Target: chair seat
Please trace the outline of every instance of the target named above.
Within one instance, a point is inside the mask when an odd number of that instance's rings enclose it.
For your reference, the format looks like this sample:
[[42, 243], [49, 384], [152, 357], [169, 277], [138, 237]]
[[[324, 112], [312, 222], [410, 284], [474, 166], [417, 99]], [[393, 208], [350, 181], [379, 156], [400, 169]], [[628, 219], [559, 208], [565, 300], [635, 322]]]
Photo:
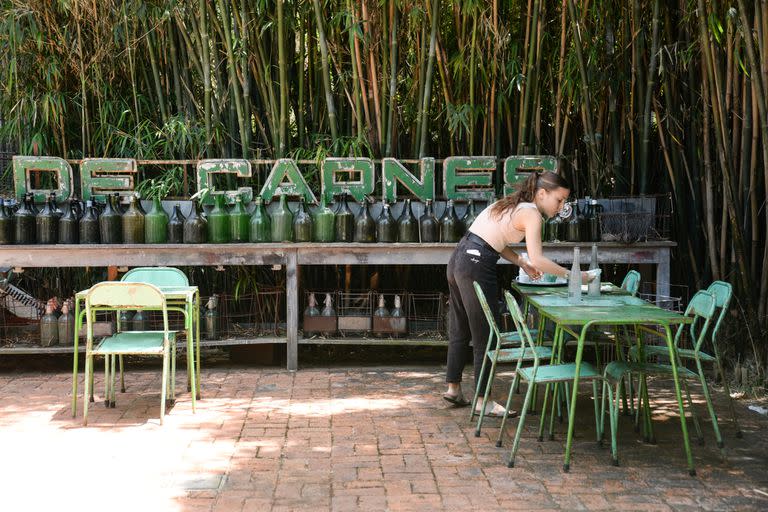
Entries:
[[[539, 383], [544, 382], [560, 382], [573, 380], [576, 373], [576, 363], [566, 363], [568, 364], [549, 365], [539, 366], [534, 376], [534, 367], [523, 368], [519, 370], [520, 376], [527, 381]], [[582, 362], [580, 369], [580, 379], [588, 379], [601, 378], [601, 375], [595, 366], [586, 362]]]
[[[669, 356], [669, 351], [667, 346], [657, 345], [644, 346], [644, 353], [647, 357], [651, 355], [658, 356]], [[680, 358], [687, 359], [696, 359], [696, 354], [695, 350], [678, 348], [677, 352]], [[716, 360], [714, 356], [700, 351], [698, 354], [698, 358], [703, 361], [712, 362]], [[637, 353], [637, 347], [632, 347], [629, 354], [633, 357], [636, 357]]]
[[[622, 378], [626, 373], [640, 373], [654, 375], [672, 375], [672, 366], [666, 364], [633, 362], [617, 361], [613, 361], [606, 366], [605, 371], [605, 378], [616, 382]], [[696, 377], [696, 373], [685, 367], [678, 366], [678, 375], [682, 377]]]
[[[141, 354], [162, 354], [163, 350], [164, 338], [163, 331], [140, 331], [138, 332], [125, 332], [117, 333], [103, 340], [93, 351], [94, 354], [118, 354], [122, 353]], [[169, 340], [172, 345], [175, 344], [175, 332], [169, 333]]]
[[[534, 351], [529, 348], [516, 347], [518, 348], [509, 348], [503, 349], [498, 352], [497, 361], [501, 363], [516, 362], [521, 358], [525, 361], [530, 361], [534, 360]], [[537, 346], [535, 349], [535, 355], [541, 358], [548, 359], [552, 357], [553, 352], [551, 347], [543, 346]], [[492, 359], [493, 359], [495, 351], [488, 351], [487, 356]]]

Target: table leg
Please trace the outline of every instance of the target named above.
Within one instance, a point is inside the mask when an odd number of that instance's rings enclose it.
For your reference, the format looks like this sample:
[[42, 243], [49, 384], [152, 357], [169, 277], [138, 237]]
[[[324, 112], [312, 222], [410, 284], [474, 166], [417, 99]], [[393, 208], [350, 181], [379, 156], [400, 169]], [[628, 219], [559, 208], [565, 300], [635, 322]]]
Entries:
[[672, 337], [670, 328], [668, 324], [663, 324], [667, 343], [675, 388], [676, 397], [678, 404], [685, 451], [690, 476], [695, 476], [696, 472], [693, 461], [690, 445], [684, 406], [681, 393], [677, 364], [677, 356]]
[[299, 305], [298, 290], [298, 274], [297, 255], [296, 251], [289, 251], [286, 255], [286, 296], [287, 318], [287, 331], [286, 335], [287, 351], [287, 369], [295, 372], [298, 368], [298, 321], [299, 317], [298, 312]]
[[569, 414], [568, 428], [565, 458], [563, 468], [566, 473], [570, 468], [570, 461], [573, 438], [573, 432], [575, 423], [576, 403], [577, 398], [580, 373], [580, 368], [582, 360], [585, 335], [591, 324], [587, 323], [582, 329], [579, 337], [575, 362], [575, 374], [573, 382], [573, 388], [571, 391], [571, 398]]

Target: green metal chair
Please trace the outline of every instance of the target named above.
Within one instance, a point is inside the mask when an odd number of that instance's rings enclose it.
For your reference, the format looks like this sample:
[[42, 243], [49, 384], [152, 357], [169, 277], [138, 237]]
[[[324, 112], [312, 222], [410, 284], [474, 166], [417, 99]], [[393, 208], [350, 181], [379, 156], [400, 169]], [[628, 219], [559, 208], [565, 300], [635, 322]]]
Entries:
[[[695, 360], [698, 374], [704, 388], [704, 393], [715, 433], [718, 447], [723, 448], [722, 438], [708, 389], [704, 384], [706, 382], [703, 369], [702, 363], [712, 363], [716, 364], [725, 388], [725, 392], [728, 397], [731, 416], [736, 430], [736, 437], [741, 439], [742, 433], [739, 426], [734, 404], [720, 358], [717, 339], [721, 325], [727, 313], [732, 296], [732, 284], [722, 281], [715, 281], [705, 290], [715, 297], [716, 308], [719, 312], [716, 322], [711, 332], [710, 338], [714, 354], [714, 356], [702, 350], [702, 343], [697, 343], [692, 350], [677, 347], [677, 354], [680, 360]], [[644, 351], [646, 356], [668, 356], [668, 352], [665, 346], [648, 346]]]
[[[167, 302], [163, 294], [156, 286], [144, 283], [105, 282], [94, 285], [85, 296], [86, 323], [87, 335], [85, 361], [85, 397], [89, 396], [92, 384], [93, 364], [93, 356], [105, 356], [105, 400], [114, 404], [115, 394], [115, 376], [114, 355], [150, 355], [159, 356], [163, 359], [161, 387], [160, 422], [162, 424], [165, 413], [167, 392], [170, 385], [171, 398], [174, 392], [173, 382], [169, 382], [169, 365], [175, 351], [175, 333], [169, 330]], [[119, 332], [105, 338], [94, 348], [93, 325], [97, 312], [104, 311], [138, 310], [161, 310], [163, 319], [163, 331], [145, 331]], [[89, 400], [85, 399], [83, 424], [87, 425]]]
[[[475, 291], [490, 328], [486, 352], [481, 369], [481, 376], [485, 371], [486, 364], [490, 361], [491, 366], [484, 392], [481, 411], [485, 411], [491, 391], [497, 364], [510, 363], [516, 362], [522, 358], [523, 361], [533, 361], [535, 356], [542, 358], [551, 358], [553, 353], [552, 348], [545, 346], [537, 346], [533, 349], [525, 348], [519, 331], [501, 332], [496, 321], [481, 287], [477, 282], [473, 282]], [[474, 418], [476, 406], [480, 390], [478, 386], [475, 391], [471, 406], [470, 421]], [[484, 414], [478, 414], [478, 420], [475, 432], [476, 437], [480, 436]], [[509, 347], [510, 344], [516, 344], [518, 347]]]
[[[188, 277], [179, 269], [172, 267], [138, 267], [128, 271], [121, 278], [121, 282], [140, 282], [152, 284], [160, 288], [189, 287]], [[185, 317], [185, 328], [187, 335], [187, 365], [188, 391], [191, 391], [191, 383], [199, 380], [199, 368], [200, 348], [198, 343], [195, 351], [193, 346], [194, 334], [193, 318], [187, 318], [186, 309], [173, 305], [169, 305], [168, 310], [181, 312]], [[119, 356], [121, 391], [125, 392], [123, 357]], [[175, 381], [175, 357], [171, 369]], [[199, 399], [199, 382], [196, 391]], [[194, 362], [198, 360], [197, 369]]]
[[[539, 430], [539, 440], [542, 440], [546, 408], [550, 385], [555, 385], [555, 391], [559, 384], [572, 382], [579, 371], [580, 380], [591, 380], [593, 385], [593, 391], [596, 425], [599, 433], [599, 426], [597, 395], [597, 381], [602, 379], [600, 372], [594, 366], [587, 362], [581, 362], [580, 367], [573, 363], [553, 363], [542, 365], [540, 358], [536, 350], [536, 345], [524, 320], [523, 315], [516, 301], [509, 292], [505, 292], [505, 300], [518, 330], [533, 354], [533, 366], [522, 368], [523, 357], [519, 357], [514, 377], [506, 405], [506, 411], [501, 423], [498, 440], [495, 446], [502, 447], [502, 439], [511, 404], [512, 392], [520, 379], [529, 383], [517, 427], [507, 466], [513, 467], [528, 410], [533, 396], [534, 384], [545, 384], [546, 386]], [[558, 399], [556, 390], [553, 395], [553, 401]], [[550, 431], [553, 427], [553, 422], [550, 422]]]
[[636, 295], [639, 289], [640, 279], [641, 277], [638, 271], [630, 270], [626, 275], [622, 281], [621, 288], [629, 292], [632, 296]]
[[[619, 400], [619, 388], [624, 376], [635, 374], [639, 376], [640, 386], [638, 397], [638, 408], [643, 410], [644, 429], [646, 440], [654, 441], [652, 428], [646, 376], [651, 375], [672, 376], [672, 365], [658, 363], [646, 362], [647, 349], [653, 348], [639, 345], [639, 349], [634, 347], [630, 354], [635, 356], [633, 361], [615, 361], [608, 364], [604, 372], [604, 380], [603, 398], [608, 395], [611, 433], [611, 445], [613, 464], [618, 465], [617, 439]], [[710, 292], [700, 291], [694, 295], [685, 311], [685, 315], [692, 318], [688, 331], [698, 350], [706, 336], [715, 311], [715, 298]], [[678, 358], [677, 371], [680, 379], [695, 378], [698, 374], [679, 364]], [[677, 330], [674, 340], [674, 346], [678, 347], [686, 326], [682, 323]], [[702, 377], [703, 390], [709, 404], [709, 391]], [[693, 418], [697, 432], [701, 438], [700, 428], [694, 414]], [[689, 405], [693, 411], [691, 395], [687, 392]], [[605, 401], [603, 400], [601, 416], [605, 415]], [[601, 418], [600, 427], [601, 439], [603, 423]], [[717, 432], [716, 420], [713, 416], [713, 423]], [[695, 469], [690, 468], [691, 475], [695, 475]], [[668, 354], [667, 346], [662, 349]], [[611, 386], [615, 386], [615, 392]]]

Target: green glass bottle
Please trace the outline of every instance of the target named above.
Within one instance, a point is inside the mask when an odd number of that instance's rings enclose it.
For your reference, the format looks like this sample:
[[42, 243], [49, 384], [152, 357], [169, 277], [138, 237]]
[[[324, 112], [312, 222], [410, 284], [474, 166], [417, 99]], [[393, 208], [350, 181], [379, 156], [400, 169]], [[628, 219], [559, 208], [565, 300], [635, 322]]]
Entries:
[[199, 244], [207, 242], [207, 220], [201, 215], [201, 207], [199, 201], [196, 199], [192, 201], [192, 207], [189, 215], [184, 222], [183, 237], [183, 243], [188, 244]]
[[61, 244], [78, 244], [79, 221], [75, 209], [76, 200], [70, 200], [65, 206], [63, 215], [59, 221], [59, 227], [58, 242]]
[[325, 196], [324, 193], [321, 197], [320, 205], [314, 215], [313, 224], [313, 240], [316, 242], [333, 242], [336, 236], [335, 229], [335, 214], [326, 204]]
[[414, 243], [419, 241], [419, 224], [413, 213], [410, 199], [406, 199], [403, 210], [398, 220], [398, 240], [402, 243]]
[[473, 199], [469, 199], [465, 213], [461, 219], [461, 237], [469, 229], [476, 218], [477, 217], [475, 205]]
[[83, 216], [80, 220], [79, 225], [79, 239], [81, 244], [96, 244], [100, 243], [100, 232], [99, 213], [91, 200], [86, 201], [86, 202], [86, 207]]
[[566, 223], [566, 240], [569, 242], [577, 242], [581, 241], [582, 219], [581, 213], [578, 206], [578, 202], [574, 201], [574, 208], [570, 219]]
[[335, 240], [338, 242], [352, 242], [354, 238], [354, 224], [355, 226], [354, 216], [348, 205], [347, 198], [347, 193], [342, 193], [342, 199], [337, 208], [335, 214]]
[[287, 203], [287, 196], [281, 193], [278, 207], [273, 212], [271, 216], [271, 238], [272, 242], [289, 242], [293, 241], [293, 215]]
[[[106, 244], [118, 244], [122, 243], [122, 235], [123, 229], [121, 215], [117, 210], [117, 202], [118, 193], [111, 196], [106, 196], [106, 205], [104, 210], [99, 217], [100, 235], [101, 243]], [[142, 225], [142, 236], [143, 234], [143, 223]]]
[[16, 244], [35, 244], [36, 224], [35, 215], [32, 210], [33, 206], [28, 194], [21, 203], [19, 208], [15, 212], [13, 217], [14, 223], [14, 239]]
[[36, 235], [37, 243], [42, 244], [56, 244], [58, 240], [58, 227], [59, 219], [55, 212], [55, 206], [53, 206], [53, 200], [50, 196], [45, 204], [44, 208], [36, 215]]
[[243, 205], [242, 198], [238, 195], [236, 198], [235, 203], [229, 212], [229, 219], [232, 242], [236, 242], [241, 243], [248, 242], [249, 238], [250, 222], [250, 216]]
[[382, 210], [376, 221], [376, 233], [377, 241], [381, 243], [392, 243], [397, 242], [398, 226], [390, 211], [390, 205], [384, 200], [382, 200]]
[[139, 199], [137, 193], [131, 196], [129, 208], [122, 217], [122, 237], [123, 243], [130, 244], [141, 244], [145, 243], [145, 217], [138, 208]]
[[167, 229], [167, 243], [174, 244], [179, 244], [183, 243], [183, 231], [184, 223], [186, 219], [181, 211], [180, 204], [176, 203], [174, 207], [172, 214], [168, 222]]
[[355, 220], [354, 242], [373, 243], [376, 239], [376, 229], [375, 222], [370, 214], [368, 200], [364, 198], [360, 211]]
[[13, 219], [5, 205], [5, 200], [0, 199], [0, 245], [7, 245], [13, 243]]
[[217, 194], [215, 197], [215, 202], [213, 210], [208, 215], [208, 239], [209, 243], [220, 244], [231, 242], [231, 229], [229, 215], [226, 210], [225, 203], [225, 194]]
[[167, 234], [169, 218], [163, 207], [159, 196], [155, 196], [153, 200], [152, 206], [149, 212], [144, 216], [144, 233], [145, 243], [150, 244], [162, 244], [167, 243]]
[[440, 240], [444, 243], [455, 243], [462, 237], [459, 235], [460, 229], [459, 225], [461, 223], [456, 214], [453, 200], [449, 199], [446, 204], [446, 207], [444, 213], [439, 222], [440, 228]]
[[263, 243], [264, 242], [270, 242], [271, 238], [271, 221], [264, 205], [263, 200], [259, 195], [255, 199], [255, 206], [254, 211], [250, 219], [250, 234], [249, 238], [251, 242]]
[[439, 237], [438, 222], [433, 213], [432, 201], [428, 199], [425, 204], [425, 211], [419, 220], [420, 242], [425, 243], [439, 242]]
[[299, 206], [294, 218], [293, 222], [294, 238], [296, 242], [312, 242], [313, 226], [313, 220], [311, 215], [306, 209], [305, 200], [303, 196], [300, 199]]

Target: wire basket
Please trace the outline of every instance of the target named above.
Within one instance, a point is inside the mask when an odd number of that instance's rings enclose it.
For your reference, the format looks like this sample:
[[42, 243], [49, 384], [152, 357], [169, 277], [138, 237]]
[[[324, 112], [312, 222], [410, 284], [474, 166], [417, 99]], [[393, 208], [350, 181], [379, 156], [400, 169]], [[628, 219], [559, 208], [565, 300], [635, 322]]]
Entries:
[[447, 310], [446, 305], [445, 294], [441, 292], [435, 292], [433, 293], [409, 293], [407, 297], [407, 317], [410, 332], [414, 334], [433, 334], [437, 337], [442, 338], [446, 338], [446, 314]]
[[[372, 331], [375, 336], [382, 337], [392, 336], [397, 337], [408, 333], [408, 309], [407, 292], [403, 291], [374, 291], [373, 291], [375, 307], [374, 314], [372, 320]], [[375, 314], [379, 306], [379, 302], [382, 295], [384, 299], [384, 306], [387, 310], [389, 314], [384, 316], [379, 316]], [[394, 308], [395, 297], [399, 297], [400, 300], [401, 316], [392, 316], [391, 313]]]
[[[237, 295], [226, 293], [219, 293], [216, 320], [215, 322], [208, 321], [206, 317], [208, 310], [204, 307], [201, 316], [203, 331], [203, 337], [207, 339], [228, 338], [248, 339], [269, 336], [283, 336], [286, 331], [286, 321], [285, 290], [269, 287], [261, 287], [258, 291]], [[201, 297], [201, 302], [204, 306], [208, 303], [209, 297]]]
[[630, 243], [652, 240], [668, 240], [670, 236], [672, 208], [671, 194], [617, 197], [606, 199], [599, 199], [598, 204], [603, 208], [599, 215], [602, 241]]
[[336, 291], [336, 308], [338, 315], [338, 330], [341, 332], [367, 332], [371, 330], [372, 326], [373, 304], [373, 293], [369, 291], [356, 292]]
[[[304, 304], [305, 308], [302, 315], [303, 319], [303, 330], [304, 336], [309, 336], [320, 335], [328, 337], [333, 336], [337, 331], [338, 316], [334, 300], [336, 296], [336, 291], [310, 291], [305, 291]], [[325, 298], [329, 294], [332, 302], [331, 306], [334, 312], [333, 316], [325, 316], [321, 314], [316, 315], [308, 315], [310, 296], [314, 294], [316, 301], [316, 306], [320, 314], [325, 306]]]

